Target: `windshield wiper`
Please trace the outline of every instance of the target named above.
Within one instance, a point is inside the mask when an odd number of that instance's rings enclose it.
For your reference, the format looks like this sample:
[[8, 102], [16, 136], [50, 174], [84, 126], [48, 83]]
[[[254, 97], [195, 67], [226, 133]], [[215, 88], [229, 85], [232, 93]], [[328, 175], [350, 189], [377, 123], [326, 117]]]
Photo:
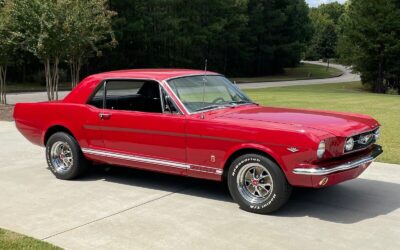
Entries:
[[241, 100], [239, 101], [232, 101], [228, 103], [231, 104], [248, 104], [246, 103], [251, 104], [255, 104], [255, 103], [251, 101]]
[[221, 107], [220, 105], [208, 105], [210, 106], [206, 106], [195, 110], [197, 113], [197, 111], [201, 111], [208, 110], [216, 108]]
[[225, 104], [221, 104], [219, 105], [211, 105], [200, 108], [195, 110], [196, 112], [201, 111], [213, 109], [220, 108], [233, 107], [230, 105]]

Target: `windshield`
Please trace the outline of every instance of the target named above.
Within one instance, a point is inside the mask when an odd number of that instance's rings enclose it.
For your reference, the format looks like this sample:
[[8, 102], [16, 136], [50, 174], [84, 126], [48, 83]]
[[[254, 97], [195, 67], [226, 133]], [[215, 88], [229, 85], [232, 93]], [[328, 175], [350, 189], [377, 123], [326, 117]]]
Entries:
[[187, 109], [191, 113], [200, 111], [232, 106], [242, 104], [253, 103], [250, 99], [226, 78], [219, 75], [200, 75], [198, 76], [190, 76], [173, 79], [168, 81], [168, 83], [172, 89]]

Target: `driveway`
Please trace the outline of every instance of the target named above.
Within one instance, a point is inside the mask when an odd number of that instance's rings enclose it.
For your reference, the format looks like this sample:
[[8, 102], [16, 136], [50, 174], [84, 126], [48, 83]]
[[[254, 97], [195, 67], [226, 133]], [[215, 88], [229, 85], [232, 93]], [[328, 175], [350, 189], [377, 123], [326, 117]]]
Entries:
[[[302, 80], [281, 81], [269, 82], [262, 82], [252, 83], [238, 84], [241, 89], [255, 89], [259, 88], [278, 87], [290, 86], [309, 85], [314, 85], [332, 83], [339, 83], [359, 81], [361, 80], [359, 75], [352, 72], [350, 68], [344, 66], [339, 64], [330, 64], [330, 67], [336, 68], [342, 71], [344, 73], [340, 76], [331, 78], [320, 79]], [[326, 66], [326, 63], [315, 61], [302, 61], [305, 63]]]
[[400, 166], [388, 164], [375, 163], [359, 178], [334, 187], [318, 190], [296, 190], [288, 204], [275, 215], [257, 215], [242, 211], [231, 199], [225, 186], [219, 183], [115, 167], [99, 166], [92, 169], [87, 177], [74, 181], [63, 181], [55, 179], [46, 166], [43, 148], [32, 145], [19, 134], [11, 122], [0, 122], [0, 227], [26, 234], [50, 242], [67, 249], [266, 249], [400, 249]]
[[[340, 83], [345, 82], [360, 81], [360, 78], [358, 74], [353, 74], [347, 67], [337, 64], [331, 64], [331, 66], [340, 70], [344, 73], [338, 77], [323, 79], [301, 80], [283, 81], [267, 82], [247, 83], [239, 84], [240, 89], [250, 89], [261, 88], [290, 86], [305, 85], [323, 84], [330, 83]], [[14, 104], [18, 102], [32, 102], [47, 101], [47, 92], [31, 92], [29, 93], [13, 93], [7, 95], [8, 104]], [[62, 91], [58, 93], [61, 100], [63, 98], [70, 92], [66, 91]], [[310, 61], [305, 61], [305, 63], [315, 64], [320, 65], [326, 65], [325, 63]]]

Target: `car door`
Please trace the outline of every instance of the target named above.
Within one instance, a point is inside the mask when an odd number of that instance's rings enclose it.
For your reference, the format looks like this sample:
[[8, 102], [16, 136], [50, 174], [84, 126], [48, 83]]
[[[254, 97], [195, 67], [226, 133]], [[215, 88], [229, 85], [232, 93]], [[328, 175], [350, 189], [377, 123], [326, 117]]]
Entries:
[[105, 106], [99, 116], [104, 146], [107, 151], [103, 153], [110, 163], [130, 166], [177, 174], [186, 174], [187, 167], [186, 156], [185, 116], [178, 112], [170, 112], [165, 110], [165, 105], [163, 105], [162, 87], [156, 81], [130, 80], [110, 80], [106, 82]]

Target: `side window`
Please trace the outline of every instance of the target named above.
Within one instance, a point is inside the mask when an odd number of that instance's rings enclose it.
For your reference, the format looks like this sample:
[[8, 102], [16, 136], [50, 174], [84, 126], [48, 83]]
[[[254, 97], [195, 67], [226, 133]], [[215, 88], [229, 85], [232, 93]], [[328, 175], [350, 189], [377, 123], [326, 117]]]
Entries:
[[101, 87], [97, 89], [97, 91], [96, 92], [88, 103], [88, 104], [96, 107], [101, 109], [102, 108], [103, 108], [104, 89], [104, 83], [102, 83]]
[[162, 108], [160, 96], [160, 90], [158, 82], [148, 81], [120, 80], [113, 80], [111, 81], [107, 81], [106, 86], [106, 92], [105, 107], [106, 109], [121, 110], [136, 111], [158, 113], [162, 113]]

